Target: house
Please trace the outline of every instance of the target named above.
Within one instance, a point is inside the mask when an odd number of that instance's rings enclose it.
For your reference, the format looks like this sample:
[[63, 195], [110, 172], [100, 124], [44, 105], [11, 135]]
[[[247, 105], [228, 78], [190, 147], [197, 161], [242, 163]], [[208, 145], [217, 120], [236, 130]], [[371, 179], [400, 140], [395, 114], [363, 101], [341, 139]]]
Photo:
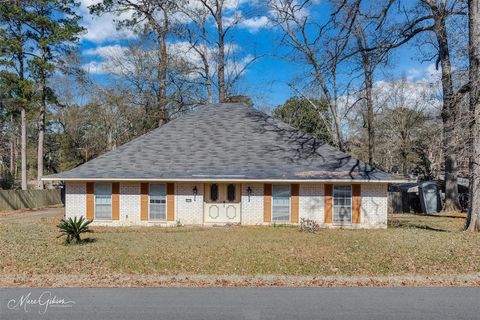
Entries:
[[173, 225], [178, 222], [193, 225], [206, 225], [236, 223], [247, 225], [258, 225], [278, 223], [298, 224], [301, 218], [313, 219], [324, 227], [383, 228], [387, 226], [387, 184], [403, 182], [399, 178], [373, 168], [354, 158], [253, 108], [240, 104], [216, 104], [202, 106], [120, 147], [69, 171], [45, 177], [44, 180], [57, 180], [65, 182], [66, 194], [66, 217], [83, 216], [94, 221], [94, 225], [122, 226], [129, 225]]

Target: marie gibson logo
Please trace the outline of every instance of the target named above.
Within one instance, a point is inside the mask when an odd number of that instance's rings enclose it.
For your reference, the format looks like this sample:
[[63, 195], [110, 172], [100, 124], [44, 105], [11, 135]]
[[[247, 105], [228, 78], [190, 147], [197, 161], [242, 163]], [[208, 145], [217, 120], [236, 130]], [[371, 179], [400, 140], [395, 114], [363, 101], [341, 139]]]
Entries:
[[44, 291], [39, 295], [34, 297], [31, 291], [28, 294], [20, 296], [19, 298], [15, 298], [8, 300], [6, 307], [10, 310], [15, 311], [20, 311], [27, 312], [38, 309], [38, 314], [45, 314], [49, 308], [68, 308], [72, 307], [76, 301], [68, 300], [53, 295], [51, 291]]

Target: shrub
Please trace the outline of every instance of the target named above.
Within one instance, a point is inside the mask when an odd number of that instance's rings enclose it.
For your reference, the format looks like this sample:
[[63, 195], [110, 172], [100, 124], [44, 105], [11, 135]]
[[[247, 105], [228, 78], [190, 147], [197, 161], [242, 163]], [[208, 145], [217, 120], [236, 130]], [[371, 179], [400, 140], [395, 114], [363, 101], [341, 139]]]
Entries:
[[13, 176], [10, 172], [9, 170], [3, 170], [2, 174], [1, 172], [0, 184], [0, 188], [4, 190], [8, 190], [13, 189], [15, 185], [15, 181]]
[[66, 236], [66, 244], [70, 244], [74, 239], [77, 244], [81, 242], [81, 237], [80, 237], [82, 233], [90, 233], [94, 230], [89, 229], [89, 225], [94, 221], [90, 220], [87, 220], [83, 217], [73, 217], [75, 218], [62, 219], [57, 226], [60, 230], [61, 234], [58, 237]]
[[314, 233], [318, 232], [320, 229], [320, 228], [319, 224], [315, 221], [310, 219], [302, 218], [301, 218], [299, 227], [299, 231], [303, 232]]

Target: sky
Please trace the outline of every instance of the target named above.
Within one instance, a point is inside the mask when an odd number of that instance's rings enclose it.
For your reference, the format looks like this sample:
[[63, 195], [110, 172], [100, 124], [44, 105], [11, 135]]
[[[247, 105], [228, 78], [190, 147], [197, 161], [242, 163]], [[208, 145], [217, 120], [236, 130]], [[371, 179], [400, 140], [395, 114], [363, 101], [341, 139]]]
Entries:
[[[244, 74], [238, 86], [240, 90], [248, 93], [253, 99], [256, 105], [269, 108], [282, 104], [290, 97], [296, 94], [287, 84], [303, 78], [307, 69], [305, 65], [289, 59], [285, 48], [279, 46], [281, 32], [268, 21], [268, 12], [261, 13], [245, 18], [235, 29], [229, 41], [238, 56], [248, 58], [255, 54], [261, 56], [248, 69]], [[114, 22], [115, 17], [109, 14], [99, 17], [91, 16], [88, 11], [88, 6], [98, 2], [98, 0], [81, 0], [79, 12], [83, 17], [81, 23], [86, 29], [86, 33], [81, 37], [80, 48], [84, 69], [88, 71], [93, 79], [99, 83], [107, 85], [109, 81], [114, 76], [105, 70], [105, 66], [112, 51], [121, 51], [131, 41], [136, 39], [136, 35], [132, 32], [127, 30], [116, 30]], [[415, 44], [408, 44], [394, 52], [390, 60], [389, 66], [375, 74], [377, 84], [407, 76], [410, 82], [422, 81], [436, 72], [431, 62], [421, 62]], [[258, 0], [229, 0], [232, 4], [232, 8], [237, 7], [243, 12], [252, 12], [258, 9]], [[312, 15], [315, 19], [322, 20], [325, 13], [319, 0], [316, 4], [310, 8], [306, 14]]]

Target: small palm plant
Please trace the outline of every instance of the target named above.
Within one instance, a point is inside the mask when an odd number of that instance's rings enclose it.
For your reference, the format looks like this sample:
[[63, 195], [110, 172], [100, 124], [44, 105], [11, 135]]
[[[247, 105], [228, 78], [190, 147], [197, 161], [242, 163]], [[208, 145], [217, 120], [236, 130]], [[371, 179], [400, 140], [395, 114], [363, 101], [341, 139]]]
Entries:
[[94, 230], [89, 229], [89, 225], [94, 221], [90, 220], [87, 220], [83, 217], [73, 217], [75, 218], [62, 219], [60, 223], [56, 226], [60, 229], [61, 234], [58, 237], [66, 236], [66, 244], [70, 244], [74, 239], [76, 243], [80, 243], [81, 239], [80, 235], [83, 233], [90, 233]]

